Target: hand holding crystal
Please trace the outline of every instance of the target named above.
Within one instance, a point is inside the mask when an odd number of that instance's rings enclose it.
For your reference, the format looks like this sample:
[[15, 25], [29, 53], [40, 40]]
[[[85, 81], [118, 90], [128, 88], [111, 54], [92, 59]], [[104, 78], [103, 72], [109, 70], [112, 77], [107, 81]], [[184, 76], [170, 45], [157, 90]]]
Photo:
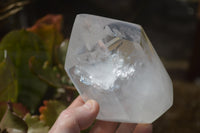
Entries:
[[[99, 106], [97, 102], [93, 100], [89, 100], [85, 103], [79, 95], [69, 107], [62, 112], [58, 118], [49, 132], [50, 133], [80, 133], [80, 131], [86, 129], [90, 126], [91, 126], [95, 119], [99, 111]], [[152, 131], [152, 125], [150, 124], [140, 124], [122, 123], [120, 124], [116, 122], [109, 122], [97, 120], [91, 130], [90, 133], [151, 133]]]

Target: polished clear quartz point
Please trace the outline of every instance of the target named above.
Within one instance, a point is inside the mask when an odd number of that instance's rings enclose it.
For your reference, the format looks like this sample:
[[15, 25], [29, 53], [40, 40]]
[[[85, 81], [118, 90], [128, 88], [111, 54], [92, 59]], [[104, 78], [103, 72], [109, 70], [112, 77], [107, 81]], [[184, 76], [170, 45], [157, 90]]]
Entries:
[[109, 121], [139, 123], [151, 123], [169, 109], [173, 102], [173, 91], [172, 82], [150, 42], [141, 26], [139, 25], [112, 19], [86, 14], [81, 14], [76, 17], [73, 28], [68, 48], [66, 59], [65, 68], [68, 74], [78, 91], [85, 101], [89, 99], [94, 99], [100, 104], [100, 111], [97, 117], [97, 119]]

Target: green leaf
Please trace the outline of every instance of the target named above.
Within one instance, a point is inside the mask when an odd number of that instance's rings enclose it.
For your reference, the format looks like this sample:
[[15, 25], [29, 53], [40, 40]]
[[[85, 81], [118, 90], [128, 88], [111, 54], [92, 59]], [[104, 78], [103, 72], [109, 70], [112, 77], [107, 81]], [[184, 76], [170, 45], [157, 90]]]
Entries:
[[18, 92], [18, 83], [16, 79], [15, 73], [13, 65], [8, 59], [9, 58], [4, 59], [0, 64], [0, 99], [1, 103], [3, 101], [8, 101], [15, 102], [17, 98]]
[[[10, 106], [12, 106], [13, 112], [15, 112], [17, 115], [18, 116], [22, 118], [29, 112], [21, 103], [10, 103], [9, 101]], [[8, 104], [8, 102], [0, 102], [0, 120], [1, 120], [6, 111]]]
[[23, 107], [25, 106], [20, 103], [12, 103], [13, 111], [14, 112], [18, 115], [16, 116], [20, 116], [18, 117], [22, 118], [29, 112], [26, 107]]
[[7, 107], [7, 103], [5, 102], [0, 102], [0, 120], [1, 120], [6, 111]]
[[0, 127], [1, 131], [4, 132], [6, 131], [12, 133], [26, 133], [28, 128], [28, 127], [24, 120], [16, 115], [15, 112], [14, 114], [10, 105], [8, 105], [8, 107], [2, 119], [1, 118]]
[[48, 133], [49, 129], [49, 128], [44, 122], [40, 120], [38, 116], [32, 116], [29, 114], [27, 114], [24, 119], [28, 126], [28, 133]]
[[2, 40], [0, 44], [0, 60], [4, 60], [4, 51], [7, 51], [7, 55], [11, 60], [15, 68], [16, 75], [18, 83], [18, 87], [19, 91], [18, 96], [18, 101], [22, 103], [32, 112], [34, 112], [37, 106], [38, 106], [42, 99], [47, 89], [47, 85], [39, 80], [37, 77], [30, 72], [28, 64], [29, 59], [31, 56], [35, 56], [38, 60], [44, 61], [47, 60], [46, 51], [45, 53], [44, 45], [38, 36], [33, 33], [29, 32], [25, 30], [20, 30], [18, 31], [13, 31], [7, 34]]
[[52, 67], [49, 66], [48, 62], [43, 63], [38, 61], [35, 57], [31, 57], [29, 61], [29, 67], [32, 73], [34, 73], [38, 78], [46, 83], [50, 86], [54, 87], [55, 88], [60, 88], [62, 86], [61, 83], [60, 74], [57, 70]]
[[54, 123], [59, 115], [66, 107], [66, 106], [59, 102], [54, 100], [49, 100], [51, 101], [44, 101], [44, 106], [40, 107], [39, 112], [40, 110], [41, 116], [40, 114], [40, 119], [43, 120], [51, 129], [51, 127]]
[[46, 16], [40, 19], [30, 28], [27, 30], [35, 33], [44, 41], [45, 45], [46, 51], [48, 51], [49, 62], [50, 61], [54, 62], [53, 63], [53, 64], [57, 64], [58, 62], [58, 52], [57, 54], [58, 47], [61, 43], [63, 40], [63, 36], [61, 32], [61, 24], [63, 19], [61, 15], [46, 15]]
[[43, 64], [36, 59], [35, 57], [31, 57], [29, 61], [29, 65], [31, 72], [33, 72], [38, 78], [46, 83], [50, 86], [54, 87], [55, 88], [64, 88], [68, 90], [75, 90], [75, 89], [69, 81], [69, 79], [66, 74], [64, 70], [65, 69], [61, 67], [63, 66], [53, 66], [55, 67], [50, 66], [48, 62], [46, 62]]

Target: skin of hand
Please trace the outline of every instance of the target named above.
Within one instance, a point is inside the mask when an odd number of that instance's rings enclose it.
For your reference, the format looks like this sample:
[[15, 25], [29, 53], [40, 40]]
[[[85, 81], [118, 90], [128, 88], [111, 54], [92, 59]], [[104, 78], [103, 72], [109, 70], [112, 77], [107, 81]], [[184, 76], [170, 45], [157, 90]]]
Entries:
[[[93, 100], [89, 100], [85, 103], [79, 95], [68, 108], [61, 112], [61, 113], [54, 124], [49, 132], [50, 133], [80, 133], [80, 131], [86, 129], [90, 126], [91, 126], [95, 119], [99, 111], [99, 106], [97, 102]], [[97, 120], [90, 132], [91, 133], [152, 133], [152, 125], [150, 124], [141, 124], [123, 123], [109, 122]]]

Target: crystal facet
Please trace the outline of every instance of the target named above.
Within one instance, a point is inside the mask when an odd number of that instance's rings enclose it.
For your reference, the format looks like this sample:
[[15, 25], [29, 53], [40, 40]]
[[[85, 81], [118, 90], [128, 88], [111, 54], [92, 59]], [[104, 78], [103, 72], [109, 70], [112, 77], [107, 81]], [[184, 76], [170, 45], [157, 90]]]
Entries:
[[65, 68], [67, 72], [78, 91], [85, 101], [89, 99], [94, 99], [100, 104], [100, 111], [97, 117], [97, 119], [109, 121], [139, 123], [151, 123], [163, 114], [173, 103], [173, 89], [171, 80], [145, 33], [140, 25], [130, 23], [112, 19], [96, 16], [84, 14], [81, 14], [76, 17], [71, 36], [68, 48], [66, 59]]

